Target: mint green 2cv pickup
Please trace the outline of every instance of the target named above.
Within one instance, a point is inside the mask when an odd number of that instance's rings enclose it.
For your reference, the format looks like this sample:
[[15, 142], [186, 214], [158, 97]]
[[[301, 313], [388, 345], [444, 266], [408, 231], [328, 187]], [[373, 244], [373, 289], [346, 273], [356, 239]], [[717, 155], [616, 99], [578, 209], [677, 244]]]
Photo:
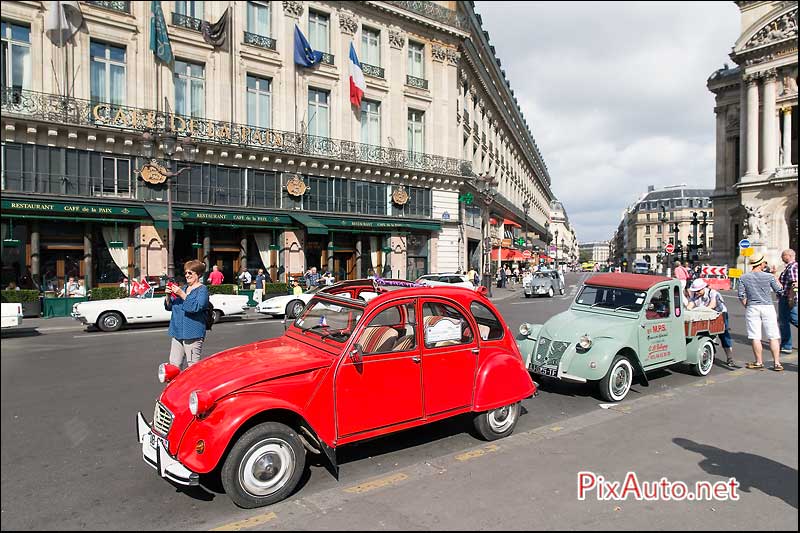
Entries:
[[596, 383], [600, 394], [606, 401], [617, 402], [623, 400], [630, 391], [635, 375], [647, 386], [647, 372], [680, 363], [689, 365], [697, 376], [706, 376], [712, 368], [715, 356], [717, 335], [724, 332], [724, 317], [715, 313], [690, 313], [682, 307], [681, 288], [678, 281], [666, 277], [623, 273], [593, 275], [584, 284], [569, 309], [553, 317], [542, 325], [522, 324], [516, 339], [528, 369], [532, 374], [578, 383]]

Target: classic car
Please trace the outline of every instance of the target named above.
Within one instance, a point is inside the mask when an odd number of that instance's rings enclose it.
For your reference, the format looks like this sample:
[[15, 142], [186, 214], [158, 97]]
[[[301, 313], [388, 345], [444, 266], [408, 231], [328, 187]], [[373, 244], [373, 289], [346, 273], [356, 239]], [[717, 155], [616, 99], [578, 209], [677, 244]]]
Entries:
[[[300, 315], [307, 304], [317, 292], [329, 290], [332, 286], [318, 286], [313, 287], [299, 295], [284, 295], [272, 297], [259, 303], [256, 309], [257, 313], [273, 316], [283, 316], [294, 319]], [[367, 301], [378, 294], [371, 291], [361, 291], [359, 297]], [[343, 285], [339, 285], [340, 291]]]
[[22, 323], [23, 318], [22, 303], [6, 303], [8, 302], [0, 304], [2, 316], [2, 328], [4, 329], [8, 328], [19, 327]]
[[[477, 434], [490, 441], [512, 433], [521, 411], [520, 402], [537, 391], [524, 365], [513, 335], [484, 293], [460, 288], [381, 286], [374, 280], [357, 280], [338, 284], [318, 292], [282, 336], [224, 350], [182, 371], [166, 362], [159, 368], [159, 380], [167, 384], [156, 403], [152, 422], [138, 412], [136, 419], [143, 460], [162, 477], [184, 485], [198, 485], [202, 475], [218, 471], [225, 493], [240, 507], [251, 508], [275, 503], [291, 495], [304, 473], [307, 453], [314, 453], [338, 476], [336, 453], [338, 447], [471, 412]], [[375, 293], [368, 303], [361, 293]]]
[[542, 271], [535, 272], [530, 275], [523, 278], [523, 288], [526, 299], [532, 296], [544, 296], [553, 297], [556, 292], [562, 295], [565, 293], [565, 285], [563, 277], [557, 270]]
[[[106, 332], [117, 331], [127, 324], [170, 322], [171, 312], [165, 309], [163, 296], [154, 297], [152, 289], [141, 297], [132, 297], [116, 299], [80, 302], [73, 305], [71, 316], [84, 324], [94, 325], [99, 329]], [[248, 308], [249, 297], [245, 295], [235, 295], [213, 294], [209, 298], [214, 308], [214, 323], [218, 322], [223, 316], [239, 315], [244, 313]]]
[[710, 372], [714, 361], [716, 335], [724, 332], [723, 317], [693, 319], [693, 313], [684, 312], [681, 303], [681, 289], [678, 281], [666, 277], [625, 273], [596, 274], [586, 281], [569, 309], [553, 317], [543, 325], [523, 324], [519, 327], [518, 344], [525, 358], [525, 365], [533, 374], [579, 383], [596, 383], [603, 399], [615, 402], [623, 400], [630, 390], [635, 374], [647, 385], [647, 372], [679, 363], [689, 364], [696, 375], [705, 376]]
[[419, 277], [415, 282], [421, 285], [432, 286], [456, 286], [471, 289], [475, 288], [472, 282], [465, 275], [454, 273], [444, 273], [440, 274], [427, 274]]

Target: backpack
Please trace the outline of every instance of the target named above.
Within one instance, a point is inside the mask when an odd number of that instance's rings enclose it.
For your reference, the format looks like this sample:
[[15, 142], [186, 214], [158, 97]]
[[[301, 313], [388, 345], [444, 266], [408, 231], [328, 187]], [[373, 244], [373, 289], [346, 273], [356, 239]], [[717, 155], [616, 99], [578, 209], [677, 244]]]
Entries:
[[207, 331], [211, 330], [214, 322], [214, 307], [209, 298], [208, 306], [205, 311], [205, 328]]

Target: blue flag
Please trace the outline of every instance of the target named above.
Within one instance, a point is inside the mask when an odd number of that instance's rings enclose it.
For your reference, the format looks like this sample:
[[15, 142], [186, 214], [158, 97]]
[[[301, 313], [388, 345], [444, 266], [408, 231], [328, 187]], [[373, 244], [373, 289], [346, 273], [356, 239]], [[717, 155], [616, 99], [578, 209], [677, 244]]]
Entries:
[[294, 47], [294, 59], [295, 63], [306, 67], [310, 67], [321, 62], [323, 56], [322, 52], [314, 51], [309, 43], [297, 25], [295, 26]]
[[150, 48], [158, 59], [169, 65], [173, 64], [174, 58], [164, 17], [160, 1], [152, 0], [151, 7]]

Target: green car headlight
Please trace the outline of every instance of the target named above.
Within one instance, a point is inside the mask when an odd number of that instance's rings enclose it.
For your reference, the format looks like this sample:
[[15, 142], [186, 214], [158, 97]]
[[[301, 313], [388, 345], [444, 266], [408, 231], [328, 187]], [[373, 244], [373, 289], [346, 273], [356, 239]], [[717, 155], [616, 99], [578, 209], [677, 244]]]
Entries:
[[592, 345], [592, 339], [588, 334], [584, 334], [580, 339], [577, 346], [580, 350], [584, 352], [589, 350]]
[[527, 337], [531, 332], [532, 330], [532, 325], [529, 323], [524, 323], [520, 325], [519, 329], [519, 333], [522, 335]]

